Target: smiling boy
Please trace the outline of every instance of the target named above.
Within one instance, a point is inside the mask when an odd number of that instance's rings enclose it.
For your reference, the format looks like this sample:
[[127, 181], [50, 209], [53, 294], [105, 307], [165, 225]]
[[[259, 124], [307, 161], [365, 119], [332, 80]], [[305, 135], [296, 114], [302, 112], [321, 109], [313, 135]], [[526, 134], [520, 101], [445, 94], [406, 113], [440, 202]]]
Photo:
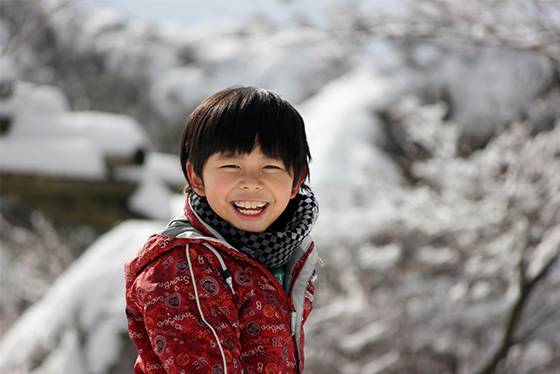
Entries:
[[195, 174], [191, 163], [187, 163], [187, 170], [192, 189], [200, 196], [206, 198], [212, 210], [219, 216], [237, 228], [247, 231], [258, 232], [263, 232], [283, 213], [290, 199], [294, 198], [298, 192], [303, 180], [303, 174], [295, 182], [291, 171], [286, 168], [281, 160], [267, 156], [262, 151], [260, 146], [256, 145], [250, 154], [216, 153], [207, 160], [203, 168], [201, 177]]
[[302, 373], [304, 365], [303, 347], [304, 343], [303, 324], [312, 309], [314, 268], [319, 258], [309, 235], [318, 215], [318, 207], [314, 196], [304, 182], [309, 176], [310, 155], [302, 117], [286, 100], [271, 91], [252, 87], [237, 87], [218, 92], [201, 103], [189, 117], [181, 142], [181, 166], [188, 183], [184, 215], [173, 220], [163, 232], [151, 236], [136, 258], [125, 265], [127, 310], [129, 333], [139, 352], [134, 373]]

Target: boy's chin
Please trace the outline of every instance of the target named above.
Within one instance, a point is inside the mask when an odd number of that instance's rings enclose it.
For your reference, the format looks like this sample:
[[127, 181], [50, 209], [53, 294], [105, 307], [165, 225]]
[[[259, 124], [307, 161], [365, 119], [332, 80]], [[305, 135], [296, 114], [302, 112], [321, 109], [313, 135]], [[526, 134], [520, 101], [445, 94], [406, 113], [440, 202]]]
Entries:
[[265, 210], [265, 211], [258, 215], [246, 215], [236, 211], [235, 215], [229, 223], [238, 229], [250, 232], [254, 232], [257, 233], [266, 231], [271, 224], [275, 221], [276, 217], [271, 217], [270, 212]]
[[269, 226], [250, 224], [235, 224], [230, 222], [230, 224], [236, 228], [244, 231], [258, 233], [266, 231], [266, 230]]
[[265, 219], [268, 217], [263, 217], [260, 219], [253, 219], [245, 220], [239, 217], [236, 217], [235, 222], [229, 222], [231, 225], [240, 230], [258, 233], [266, 231], [272, 223], [270, 219]]

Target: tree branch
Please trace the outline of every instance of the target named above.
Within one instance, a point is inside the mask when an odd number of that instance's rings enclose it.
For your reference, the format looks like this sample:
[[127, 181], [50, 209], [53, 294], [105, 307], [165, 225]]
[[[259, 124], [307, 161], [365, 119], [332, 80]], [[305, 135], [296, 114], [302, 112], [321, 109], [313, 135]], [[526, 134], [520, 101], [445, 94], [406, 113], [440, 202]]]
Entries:
[[510, 313], [502, 339], [500, 344], [488, 360], [478, 372], [478, 374], [489, 374], [493, 373], [498, 365], [507, 355], [513, 343], [513, 335], [518, 323], [527, 300], [535, 286], [547, 273], [553, 264], [557, 261], [560, 256], [560, 248], [557, 248], [555, 255], [551, 257], [536, 275], [531, 279], [527, 279], [523, 258], [523, 255], [519, 262], [519, 295]]

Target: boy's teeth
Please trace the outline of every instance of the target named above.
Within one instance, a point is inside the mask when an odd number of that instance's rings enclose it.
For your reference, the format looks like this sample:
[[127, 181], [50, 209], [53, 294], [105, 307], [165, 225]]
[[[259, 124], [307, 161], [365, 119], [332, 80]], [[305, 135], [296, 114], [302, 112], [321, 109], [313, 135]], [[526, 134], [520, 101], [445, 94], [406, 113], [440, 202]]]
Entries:
[[267, 203], [260, 202], [236, 202], [234, 203], [237, 207], [242, 208], [250, 209], [263, 208], [266, 204]]
[[240, 213], [248, 215], [256, 215], [262, 212], [262, 211], [266, 205], [266, 203], [262, 202], [234, 202], [235, 207]]
[[239, 212], [246, 215], [255, 215], [259, 214], [262, 210], [261, 209], [257, 210], [256, 210], [238, 209]]

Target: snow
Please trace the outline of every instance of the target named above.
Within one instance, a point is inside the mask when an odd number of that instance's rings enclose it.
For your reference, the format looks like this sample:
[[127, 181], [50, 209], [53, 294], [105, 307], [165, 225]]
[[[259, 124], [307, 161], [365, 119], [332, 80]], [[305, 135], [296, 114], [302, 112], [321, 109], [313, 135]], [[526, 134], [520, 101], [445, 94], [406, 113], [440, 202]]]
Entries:
[[[0, 345], [0, 365], [6, 370], [17, 367], [30, 369], [28, 360], [46, 349], [54, 352], [52, 359], [59, 362], [46, 362], [45, 365], [58, 369], [50, 372], [73, 374], [80, 372], [79, 368], [88, 368], [88, 373], [104, 373], [107, 369], [118, 357], [121, 344], [120, 335], [126, 328], [123, 291], [124, 287], [123, 264], [134, 257], [149, 236], [165, 227], [165, 222], [149, 221], [127, 221], [97, 240], [55, 283], [44, 298], [18, 320], [17, 324], [4, 336]], [[86, 351], [81, 351], [80, 342], [84, 333], [88, 335]]]
[[138, 122], [129, 116], [89, 111], [90, 112], [75, 112], [67, 113], [59, 124], [60, 128], [53, 129], [54, 126], [50, 126], [49, 133], [60, 137], [78, 134], [94, 143], [99, 152], [109, 158], [122, 158], [129, 157], [137, 151], [141, 151], [147, 147], [148, 141], [146, 134], [142, 131]]
[[549, 231], [545, 232], [542, 240], [533, 253], [527, 271], [527, 275], [529, 279], [534, 279], [550, 261], [553, 261], [560, 245], [560, 227], [559, 227], [549, 229]]
[[117, 179], [127, 181], [137, 181], [150, 176], [154, 179], [160, 180], [171, 186], [179, 187], [185, 185], [185, 180], [182, 174], [181, 166], [177, 156], [175, 155], [155, 152], [151, 152], [146, 155], [146, 158], [143, 164], [138, 166], [120, 166], [115, 168], [114, 174]]
[[[386, 141], [380, 120], [373, 114], [375, 109], [380, 109], [395, 100], [401, 88], [398, 79], [386, 79], [376, 74], [375, 70], [363, 65], [359, 65], [350, 72], [328, 83], [310, 99], [298, 106], [306, 122], [306, 129], [314, 161], [311, 168], [314, 189], [323, 204], [336, 204], [340, 206], [356, 205], [357, 196], [367, 194], [372, 185], [384, 183], [393, 184], [401, 182], [402, 178], [394, 161], [386, 154], [379, 149]], [[346, 191], [346, 194], [337, 194], [336, 191]]]
[[[115, 178], [119, 180], [135, 182], [139, 183], [138, 187], [128, 199], [128, 207], [133, 211], [147, 218], [166, 220], [180, 212], [175, 201], [180, 188], [186, 184], [180, 167], [180, 163], [178, 157], [174, 155], [158, 153], [153, 153], [148, 154], [143, 165], [139, 166], [129, 166], [117, 167], [114, 171]], [[171, 189], [175, 188], [175, 194]]]
[[[513, 65], [503, 63], [513, 57], [488, 54], [476, 63], [473, 76], [464, 80], [473, 65], [457, 58], [438, 63], [439, 53], [423, 55], [425, 78], [413, 75], [397, 52], [384, 43], [370, 43], [352, 58], [344, 58], [351, 50], [313, 30], [282, 28], [274, 32], [251, 22], [241, 25], [236, 19], [260, 12], [284, 26], [290, 12], [304, 12], [318, 25], [325, 19], [314, 8], [320, 0], [295, 1], [292, 8], [279, 1], [220, 1], [162, 0], [113, 2], [119, 11], [104, 9], [73, 21], [69, 13], [60, 12], [55, 23], [57, 34], [79, 53], [98, 52], [110, 73], [120, 71], [126, 78], [148, 80], [148, 101], [163, 119], [171, 120], [182, 116], [210, 94], [232, 84], [252, 84], [274, 89], [294, 103], [305, 119], [313, 160], [310, 179], [321, 204], [321, 215], [313, 234], [327, 261], [323, 284], [307, 329], [317, 348], [310, 347], [310, 362], [324, 362], [343, 373], [379, 373], [406, 359], [407, 352], [422, 346], [443, 354], [455, 345], [458, 360], [477, 356], [477, 344], [456, 325], [471, 327], [482, 336], [494, 337], [501, 317], [519, 294], [515, 271], [521, 258], [527, 259], [527, 276], [532, 280], [557, 256], [560, 243], [559, 227], [545, 227], [557, 220], [559, 169], [557, 158], [559, 131], [532, 138], [522, 123], [510, 123], [524, 119], [520, 112], [530, 112], [532, 99], [547, 77], [540, 59], [517, 60]], [[149, 140], [140, 123], [128, 116], [88, 111], [72, 112], [62, 92], [50, 85], [34, 85], [17, 80], [13, 97], [1, 101], [0, 114], [14, 118], [9, 131], [0, 137], [0, 169], [7, 172], [85, 179], [113, 179], [139, 183], [127, 202], [130, 209], [147, 219], [122, 222], [95, 242], [52, 286], [44, 298], [26, 311], [0, 342], [0, 368], [3, 372], [56, 373], [108, 373], [126, 343], [123, 264], [134, 257], [149, 235], [162, 229], [168, 219], [181, 213], [185, 195], [178, 193], [184, 183], [177, 155], [147, 152], [142, 165], [116, 166], [108, 173], [107, 160], [130, 157], [138, 151], [150, 151]], [[413, 188], [407, 185], [400, 166], [383, 148], [391, 141], [379, 112], [390, 112], [405, 131], [407, 145], [420, 145], [431, 155], [425, 160], [412, 162], [408, 172], [420, 182]], [[510, 125], [484, 149], [467, 159], [457, 157], [457, 145], [463, 129], [476, 133], [496, 133], [496, 117]], [[420, 84], [447, 88], [455, 106], [449, 122], [443, 120], [449, 109], [443, 101], [425, 105], [416, 95]], [[531, 341], [525, 354], [518, 348], [519, 361], [532, 370], [538, 366], [536, 359], [551, 361], [551, 342]], [[410, 335], [411, 344], [400, 350], [397, 342], [373, 357], [367, 346], [386, 345], [388, 337]], [[2, 57], [0, 67], [11, 76], [18, 76], [13, 64]], [[522, 246], [527, 235], [538, 244], [527, 254]], [[178, 55], [186, 48], [197, 63], [185, 63]], [[156, 26], [147, 20], [155, 17], [175, 21]], [[86, 8], [105, 8], [107, 3], [85, 2]], [[338, 351], [362, 360], [358, 363], [345, 361]], [[385, 1], [371, 1], [369, 6], [394, 7]], [[558, 283], [558, 264], [550, 277]], [[32, 370], [35, 357], [46, 357]], [[179, 3], [190, 11], [176, 12]], [[539, 212], [535, 223], [528, 220]]]
[[4, 172], [9, 172], [25, 174], [37, 174], [86, 179], [104, 179], [106, 175], [106, 166], [101, 154], [97, 148], [86, 138], [46, 139], [10, 139], [0, 138], [0, 169]]
[[[247, 19], [254, 15], [267, 17], [284, 27], [293, 23], [293, 14], [303, 14], [316, 26], [326, 26], [326, 9], [332, 8], [338, 5], [343, 5], [346, 0], [300, 0], [296, 2], [290, 2], [271, 0], [208, 0], [204, 1], [192, 0], [127, 0], [123, 1], [107, 0], [82, 0], [80, 5], [87, 9], [99, 11], [108, 9], [115, 10], [131, 18], [146, 20], [156, 20], [160, 22], [171, 23], [186, 26], [190, 28], [219, 28], [227, 24], [236, 23], [240, 19]], [[394, 9], [399, 2], [383, 0], [366, 0], [363, 5], [363, 9]], [[157, 2], [157, 6], [153, 5]]]
[[171, 193], [167, 185], [163, 183], [159, 180], [147, 175], [141, 180], [140, 185], [129, 199], [128, 204], [131, 210], [143, 216], [154, 219], [166, 219], [170, 217], [170, 203]]
[[9, 128], [0, 138], [0, 167], [3, 172], [20, 172], [26, 174], [38, 174], [71, 178], [106, 179], [108, 171], [105, 163], [111, 159], [132, 158], [137, 151], [142, 151], [148, 147], [148, 140], [139, 123], [129, 116], [97, 112], [70, 112], [67, 100], [60, 89], [46, 85], [36, 85], [16, 80], [13, 95], [1, 101], [0, 114], [4, 117], [12, 119]]
[[271, 35], [251, 35], [241, 38], [232, 33], [226, 35], [210, 34], [192, 44], [200, 63], [185, 66], [179, 65], [161, 71], [153, 80], [153, 84], [150, 90], [150, 98], [157, 113], [167, 119], [176, 118], [188, 109], [190, 113], [202, 100], [225, 87], [239, 85], [253, 85], [271, 89], [280, 93], [292, 103], [300, 103], [314, 93], [327, 82], [341, 73], [346, 64], [340, 63], [345, 51], [344, 47], [336, 43], [322, 40], [315, 30], [300, 30], [296, 32], [286, 30], [277, 32]]
[[386, 246], [380, 247], [374, 246], [370, 244], [367, 244], [360, 247], [358, 251], [358, 254], [360, 262], [360, 266], [366, 269], [386, 269], [395, 266], [401, 254], [399, 246], [394, 244], [390, 244]]
[[361, 349], [365, 344], [369, 344], [378, 341], [381, 337], [389, 332], [389, 328], [386, 322], [382, 321], [377, 321], [362, 328], [358, 331], [352, 334], [347, 335], [340, 341], [339, 346], [340, 348], [350, 354], [355, 353]]
[[[473, 62], [459, 58], [450, 58], [436, 65], [434, 80], [442, 82], [449, 91], [450, 99], [454, 104], [454, 111], [451, 116], [452, 120], [463, 125], [466, 130], [465, 135], [474, 138], [486, 139], [492, 135], [497, 128], [505, 123], [523, 120], [525, 114], [530, 111], [531, 99], [543, 87], [543, 83], [550, 79], [550, 71], [547, 60], [534, 55], [520, 55], [515, 52], [506, 53], [489, 50], [480, 52], [477, 61]], [[497, 83], [493, 84], [485, 84], [490, 80]], [[469, 79], [464, 79], [466, 71]]]
[[361, 374], [374, 374], [381, 373], [392, 365], [399, 360], [400, 354], [394, 351], [390, 351], [384, 355], [367, 363], [359, 372]]

